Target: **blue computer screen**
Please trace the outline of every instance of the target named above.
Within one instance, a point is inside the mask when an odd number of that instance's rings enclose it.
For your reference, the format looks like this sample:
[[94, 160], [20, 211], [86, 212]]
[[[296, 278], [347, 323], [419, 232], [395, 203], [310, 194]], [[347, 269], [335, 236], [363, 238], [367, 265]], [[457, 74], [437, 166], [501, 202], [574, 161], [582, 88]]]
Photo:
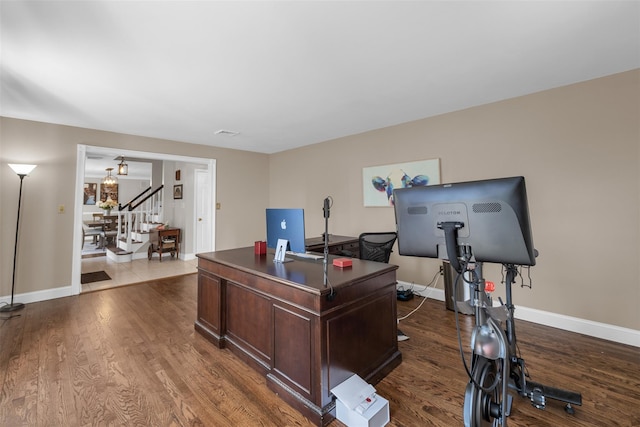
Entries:
[[267, 245], [270, 248], [276, 248], [278, 239], [286, 239], [289, 243], [289, 250], [300, 253], [305, 253], [305, 236], [304, 213], [304, 209], [266, 209]]

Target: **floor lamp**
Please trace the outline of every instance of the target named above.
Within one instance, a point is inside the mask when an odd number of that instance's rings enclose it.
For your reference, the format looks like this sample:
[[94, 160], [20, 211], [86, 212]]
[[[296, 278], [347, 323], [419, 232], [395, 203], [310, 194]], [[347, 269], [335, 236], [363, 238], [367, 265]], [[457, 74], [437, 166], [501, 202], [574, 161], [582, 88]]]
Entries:
[[23, 178], [28, 175], [37, 165], [19, 164], [8, 164], [20, 178], [20, 186], [18, 204], [17, 220], [15, 240], [14, 250], [13, 271], [11, 294], [11, 303], [0, 307], [0, 312], [13, 312], [24, 308], [24, 303], [14, 303], [14, 295], [15, 285], [16, 269], [17, 251], [19, 232], [20, 218], [22, 191]]

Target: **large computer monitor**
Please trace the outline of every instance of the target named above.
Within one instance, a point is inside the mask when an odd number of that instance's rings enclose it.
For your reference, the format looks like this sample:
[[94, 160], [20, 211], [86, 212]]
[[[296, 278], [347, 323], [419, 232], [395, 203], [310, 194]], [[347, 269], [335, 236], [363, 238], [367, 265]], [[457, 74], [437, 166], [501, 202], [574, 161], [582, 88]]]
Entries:
[[449, 259], [442, 223], [455, 224], [457, 232], [456, 246], [454, 254], [470, 253], [475, 261], [534, 266], [535, 259], [524, 176], [497, 179], [405, 188], [394, 190], [395, 212], [398, 235], [398, 253], [402, 255]]
[[288, 241], [289, 250], [298, 253], [305, 253], [305, 234], [304, 209], [266, 209], [267, 243], [267, 247], [275, 249], [278, 243], [278, 239], [284, 239]]

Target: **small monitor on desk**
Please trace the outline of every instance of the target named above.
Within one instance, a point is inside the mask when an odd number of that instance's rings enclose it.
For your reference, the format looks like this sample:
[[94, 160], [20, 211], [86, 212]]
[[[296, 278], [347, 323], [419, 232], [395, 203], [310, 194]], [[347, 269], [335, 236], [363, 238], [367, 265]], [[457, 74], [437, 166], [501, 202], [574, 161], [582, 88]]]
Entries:
[[304, 213], [304, 209], [266, 209], [267, 235], [267, 247], [276, 249], [280, 238], [288, 241], [289, 250], [293, 252], [305, 253], [305, 234]]

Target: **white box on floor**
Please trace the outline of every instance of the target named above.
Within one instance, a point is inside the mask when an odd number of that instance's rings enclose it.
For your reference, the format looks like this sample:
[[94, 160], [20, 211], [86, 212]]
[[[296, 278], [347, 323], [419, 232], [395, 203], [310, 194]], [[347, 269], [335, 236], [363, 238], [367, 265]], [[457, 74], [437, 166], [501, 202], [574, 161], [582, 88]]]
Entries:
[[388, 401], [375, 393], [375, 388], [357, 375], [353, 375], [330, 391], [336, 396], [336, 418], [349, 427], [381, 427], [386, 425], [390, 421]]

